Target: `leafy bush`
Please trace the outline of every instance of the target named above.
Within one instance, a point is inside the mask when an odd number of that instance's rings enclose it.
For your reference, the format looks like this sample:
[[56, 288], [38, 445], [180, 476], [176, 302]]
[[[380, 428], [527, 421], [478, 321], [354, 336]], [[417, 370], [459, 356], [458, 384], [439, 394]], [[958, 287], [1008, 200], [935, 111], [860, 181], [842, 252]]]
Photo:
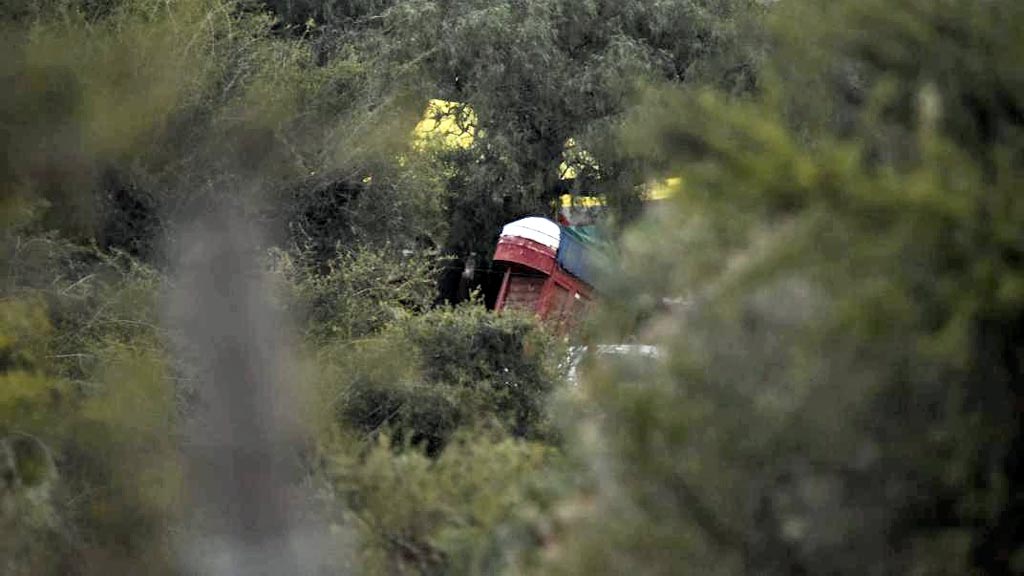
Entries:
[[286, 302], [306, 336], [313, 341], [322, 344], [332, 339], [345, 341], [365, 337], [378, 331], [397, 319], [427, 310], [434, 298], [437, 256], [431, 253], [404, 254], [388, 247], [363, 246], [339, 251], [324, 264], [306, 250], [294, 254], [279, 250], [271, 251], [271, 267], [285, 279], [289, 292]]
[[0, 299], [0, 459], [5, 479], [0, 488], [0, 527], [3, 531], [3, 571], [14, 574], [61, 573], [103, 573], [145, 564], [149, 572], [167, 571], [173, 562], [166, 525], [179, 493], [175, 430], [179, 406], [178, 392], [163, 354], [162, 334], [156, 327], [155, 298], [161, 282], [155, 272], [124, 255], [106, 254], [70, 244], [54, 235], [3, 237], [3, 258], [11, 271]]
[[[659, 91], [637, 115], [628, 143], [686, 178], [687, 190], [625, 238], [620, 274], [608, 282], [611, 303], [603, 320], [610, 338], [637, 332], [664, 347], [669, 358], [657, 374], [632, 387], [628, 376], [607, 366], [586, 383], [585, 395], [601, 414], [582, 423], [583, 446], [600, 487], [595, 506], [568, 536], [565, 552], [542, 573], [636, 574], [1008, 574], [1020, 572], [1024, 555], [1018, 536], [1022, 509], [1020, 460], [1024, 437], [1020, 416], [1024, 314], [1024, 208], [1019, 191], [1024, 145], [1024, 81], [1009, 56], [1021, 51], [1024, 10], [1019, 2], [955, 2], [779, 2], [780, 43], [793, 49], [773, 55], [774, 83], [761, 98], [737, 102], [719, 93]], [[682, 296], [691, 304], [645, 315], [666, 300]], [[802, 67], [820, 64], [830, 73], [817, 78]]]
[[544, 402], [556, 383], [554, 364], [558, 354], [549, 337], [530, 319], [514, 315], [494, 315], [476, 303], [454, 308], [441, 308], [397, 322], [374, 339], [332, 347], [330, 361], [338, 367], [328, 375], [324, 391], [334, 399], [333, 409], [344, 426], [371, 437], [388, 430], [397, 441], [425, 447], [429, 454], [437, 455], [457, 428], [492, 425], [517, 437], [541, 439], [552, 436]]
[[533, 525], [538, 511], [544, 504], [540, 482], [554, 455], [549, 447], [499, 436], [460, 433], [437, 458], [430, 458], [419, 451], [406, 448], [397, 451], [386, 436], [381, 436], [362, 457], [343, 456], [346, 452], [335, 452], [329, 475], [337, 494], [345, 499], [362, 535], [360, 564], [366, 574], [465, 574], [494, 574], [510, 567], [511, 559], [506, 552], [512, 545], [537, 546], [537, 535]]
[[512, 565], [511, 547], [533, 549], [538, 545], [537, 524], [552, 489], [544, 485], [545, 472], [556, 455], [551, 446], [534, 441], [552, 439], [545, 402], [555, 387], [554, 362], [558, 355], [548, 335], [531, 318], [493, 314], [475, 302], [458, 307], [445, 307], [391, 319], [385, 328], [356, 340], [333, 338], [317, 346], [321, 399], [315, 406], [320, 429], [320, 451], [331, 493], [341, 504], [342, 515], [357, 526], [362, 538], [358, 563], [367, 574], [491, 574]]

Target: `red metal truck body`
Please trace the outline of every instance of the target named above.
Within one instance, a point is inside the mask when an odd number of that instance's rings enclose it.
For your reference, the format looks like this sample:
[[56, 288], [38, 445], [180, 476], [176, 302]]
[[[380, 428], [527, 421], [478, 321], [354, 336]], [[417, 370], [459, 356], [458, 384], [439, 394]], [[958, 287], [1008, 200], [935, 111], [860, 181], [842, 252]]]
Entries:
[[494, 257], [495, 261], [504, 263], [507, 267], [495, 306], [496, 311], [507, 309], [532, 311], [544, 322], [563, 334], [568, 331], [582, 319], [592, 297], [592, 287], [564, 270], [556, 261], [557, 248], [526, 237], [503, 233], [499, 240]]

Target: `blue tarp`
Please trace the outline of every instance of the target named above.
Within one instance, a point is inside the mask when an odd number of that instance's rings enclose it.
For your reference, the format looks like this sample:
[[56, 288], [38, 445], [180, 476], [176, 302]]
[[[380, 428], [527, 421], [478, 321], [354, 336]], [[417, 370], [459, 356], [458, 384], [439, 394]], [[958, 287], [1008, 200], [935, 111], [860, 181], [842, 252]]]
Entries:
[[563, 227], [559, 247], [556, 255], [557, 263], [567, 272], [594, 287], [598, 275], [601, 252], [595, 234], [596, 230], [592, 227]]

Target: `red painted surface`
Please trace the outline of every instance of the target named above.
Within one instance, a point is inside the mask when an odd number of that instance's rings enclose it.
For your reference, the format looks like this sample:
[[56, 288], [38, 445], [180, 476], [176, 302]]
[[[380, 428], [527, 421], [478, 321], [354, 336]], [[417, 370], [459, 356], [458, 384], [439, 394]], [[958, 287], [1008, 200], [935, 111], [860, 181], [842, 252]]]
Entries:
[[524, 238], [516, 237], [500, 237], [493, 260], [515, 263], [547, 274], [551, 273], [552, 268], [557, 267], [555, 250], [538, 242]]
[[495, 309], [501, 309], [504, 305], [508, 291], [512, 268], [510, 266], [506, 268], [496, 301]]
[[494, 308], [499, 311], [505, 309], [532, 310], [544, 321], [554, 325], [559, 332], [566, 332], [581, 319], [592, 296], [592, 290], [590, 286], [565, 271], [557, 264], [554, 249], [529, 239], [514, 237], [501, 237], [494, 256], [494, 261], [501, 261], [509, 264]]
[[505, 299], [499, 309], [511, 309], [537, 312], [548, 278], [541, 275], [534, 275], [515, 270], [510, 279]]

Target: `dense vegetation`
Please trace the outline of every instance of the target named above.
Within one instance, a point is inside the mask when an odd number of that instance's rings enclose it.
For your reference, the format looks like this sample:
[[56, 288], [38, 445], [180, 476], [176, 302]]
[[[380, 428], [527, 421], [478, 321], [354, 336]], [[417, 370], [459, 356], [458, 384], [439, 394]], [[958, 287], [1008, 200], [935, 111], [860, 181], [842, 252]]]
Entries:
[[[1024, 125], [1024, 4], [1015, 1], [749, 0], [10, 0], [0, 4], [0, 269], [0, 574], [192, 573], [214, 570], [194, 557], [195, 534], [222, 529], [204, 513], [197, 424], [216, 402], [205, 382], [277, 380], [299, 421], [284, 443], [305, 547], [298, 547], [310, 572], [386, 574], [1024, 574], [1021, 405], [1024, 388]], [[550, 213], [550, 201], [564, 192], [604, 195], [616, 256], [601, 285], [602, 305], [570, 342], [525, 316], [491, 313], [482, 305], [496, 275], [487, 260], [501, 224], [519, 216]], [[642, 342], [659, 346], [659, 358], [587, 361], [577, 387], [565, 382], [566, 345], [579, 342]], [[207, 343], [268, 328], [276, 335], [253, 346], [281, 360], [243, 358], [239, 373], [221, 373]], [[459, 147], [412, 132], [431, 99], [444, 100], [468, 138]], [[643, 208], [644, 182], [680, 175], [684, 190], [656, 207]], [[188, 319], [189, 309], [230, 321], [219, 327]], [[205, 287], [239, 299], [208, 300]], [[219, 262], [205, 277], [190, 265]], [[257, 413], [261, 399], [236, 398]], [[211, 221], [227, 232], [202, 236]]]

